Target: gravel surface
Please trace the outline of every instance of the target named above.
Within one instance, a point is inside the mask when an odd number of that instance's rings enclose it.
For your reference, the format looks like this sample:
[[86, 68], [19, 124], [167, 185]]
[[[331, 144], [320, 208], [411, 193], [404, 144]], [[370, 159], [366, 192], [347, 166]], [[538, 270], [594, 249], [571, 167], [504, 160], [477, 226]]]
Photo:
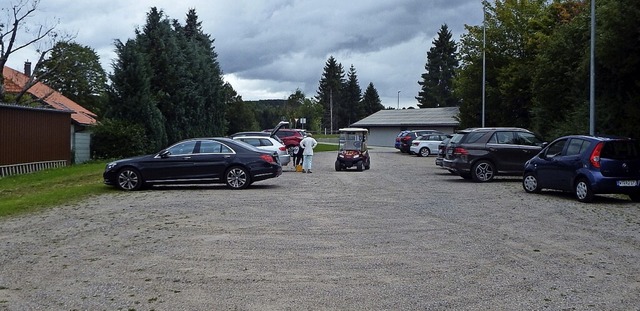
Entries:
[[518, 177], [503, 177], [486, 184], [476, 184], [452, 175], [434, 165], [434, 157], [421, 158], [400, 153], [391, 148], [373, 149], [371, 171], [334, 171], [335, 153], [316, 153], [313, 174], [296, 173], [288, 166], [281, 177], [257, 183], [249, 190], [233, 191], [221, 186], [159, 187], [139, 192], [114, 191], [73, 205], [54, 207], [43, 212], [0, 219], [0, 310], [640, 310], [640, 205], [622, 197], [599, 196], [593, 204], [581, 204], [567, 194], [549, 191], [539, 195], [524, 193]]

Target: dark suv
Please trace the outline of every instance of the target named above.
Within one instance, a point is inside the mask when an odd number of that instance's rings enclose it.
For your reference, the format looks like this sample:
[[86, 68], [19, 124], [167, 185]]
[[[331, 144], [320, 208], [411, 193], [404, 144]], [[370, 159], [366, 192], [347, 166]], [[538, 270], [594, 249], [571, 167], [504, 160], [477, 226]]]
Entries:
[[523, 179], [524, 191], [537, 193], [544, 189], [553, 189], [573, 192], [576, 198], [582, 202], [590, 202], [596, 194], [627, 194], [634, 202], [640, 202], [640, 147], [635, 139], [616, 137], [600, 137], [577, 135], [572, 135], [558, 138], [525, 164]]
[[414, 139], [423, 135], [430, 134], [444, 134], [443, 132], [434, 130], [410, 130], [400, 134], [397, 138], [398, 144], [396, 144], [396, 148], [400, 150], [403, 153], [410, 153], [410, 148]]
[[538, 136], [529, 130], [518, 128], [474, 128], [460, 131], [453, 135], [446, 148], [446, 153], [443, 162], [443, 167], [457, 174], [466, 179], [472, 179], [478, 182], [484, 182], [491, 181], [495, 175], [519, 175], [523, 174], [524, 163], [540, 151], [543, 147], [544, 143]]

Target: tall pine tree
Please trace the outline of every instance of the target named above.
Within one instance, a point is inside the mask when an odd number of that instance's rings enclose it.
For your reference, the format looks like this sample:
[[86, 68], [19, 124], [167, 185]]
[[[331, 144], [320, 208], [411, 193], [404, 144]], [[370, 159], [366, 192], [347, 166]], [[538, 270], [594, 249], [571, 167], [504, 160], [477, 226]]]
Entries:
[[439, 30], [437, 39], [434, 40], [432, 48], [427, 53], [427, 62], [425, 65], [426, 72], [421, 75], [422, 80], [417, 83], [422, 86], [416, 98], [419, 108], [442, 107], [458, 106], [459, 101], [454, 97], [452, 83], [455, 76], [455, 71], [459, 64], [457, 57], [457, 46], [446, 24], [443, 24]]
[[[213, 45], [213, 40], [203, 32], [195, 10], [190, 10], [187, 14], [185, 27], [175, 20], [169, 21], [160, 9], [152, 8], [148, 14], [145, 26], [136, 31], [136, 37], [132, 42], [141, 57], [118, 60], [123, 68], [138, 66], [149, 71], [145, 77], [149, 80], [144, 100], [160, 112], [163, 120], [164, 137], [152, 137], [156, 141], [162, 141], [166, 143], [172, 143], [186, 138], [200, 136], [225, 136], [228, 123], [225, 117], [227, 105], [222, 74]], [[123, 98], [128, 96], [130, 92], [136, 92], [125, 85], [115, 84], [116, 92]], [[114, 71], [114, 79], [123, 79], [117, 76], [125, 71]], [[111, 105], [120, 107], [121, 103], [112, 102]], [[145, 62], [140, 64], [129, 64], [128, 62]]]
[[380, 110], [383, 110], [384, 108], [379, 97], [379, 95], [373, 84], [374, 83], [369, 83], [369, 84], [365, 91], [363, 95], [362, 101], [362, 105], [364, 109], [364, 117], [368, 116]]
[[362, 118], [365, 114], [362, 108], [361, 102], [362, 96], [362, 92], [358, 81], [355, 67], [352, 64], [347, 75], [347, 81], [345, 87], [342, 101], [343, 105], [339, 112], [338, 128], [346, 127]]
[[109, 92], [110, 103], [107, 108], [105, 116], [110, 119], [125, 121], [141, 126], [144, 130], [147, 144], [145, 151], [149, 153], [161, 149], [167, 145], [167, 137], [164, 126], [165, 120], [161, 112], [158, 108], [151, 93], [151, 70], [148, 66], [148, 62], [145, 58], [145, 54], [141, 52], [134, 40], [129, 40], [124, 44], [117, 40], [116, 45], [116, 51], [117, 57], [113, 64], [113, 73], [109, 76], [112, 83]]
[[322, 120], [322, 125], [323, 129], [336, 131], [338, 129], [337, 122], [338, 117], [337, 113], [341, 104], [342, 98], [342, 90], [345, 83], [343, 66], [332, 56], [330, 56], [325, 65], [323, 74], [319, 83], [319, 87], [315, 98], [320, 103], [324, 110], [324, 114]]

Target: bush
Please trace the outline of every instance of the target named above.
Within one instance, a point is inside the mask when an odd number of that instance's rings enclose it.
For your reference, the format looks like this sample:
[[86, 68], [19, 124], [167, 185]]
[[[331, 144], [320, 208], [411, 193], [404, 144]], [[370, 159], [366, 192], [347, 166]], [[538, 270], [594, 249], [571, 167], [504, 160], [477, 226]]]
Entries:
[[129, 157], [139, 155], [146, 153], [147, 139], [144, 129], [141, 125], [128, 123], [129, 122], [118, 120], [105, 120], [93, 128], [92, 134], [91, 145], [92, 155], [94, 159], [105, 159]]

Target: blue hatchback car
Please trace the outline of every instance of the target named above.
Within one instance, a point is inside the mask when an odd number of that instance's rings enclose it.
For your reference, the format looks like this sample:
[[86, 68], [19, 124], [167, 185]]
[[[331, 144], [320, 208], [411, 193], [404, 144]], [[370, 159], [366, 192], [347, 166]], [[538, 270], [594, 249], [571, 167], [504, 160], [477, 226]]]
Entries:
[[533, 193], [538, 193], [543, 189], [552, 189], [573, 192], [578, 201], [585, 202], [591, 202], [595, 194], [626, 194], [635, 202], [640, 202], [640, 148], [637, 141], [629, 138], [611, 137], [600, 137], [577, 135], [572, 135], [558, 138], [540, 151], [537, 155], [525, 163], [523, 178], [523, 187], [526, 192]]

